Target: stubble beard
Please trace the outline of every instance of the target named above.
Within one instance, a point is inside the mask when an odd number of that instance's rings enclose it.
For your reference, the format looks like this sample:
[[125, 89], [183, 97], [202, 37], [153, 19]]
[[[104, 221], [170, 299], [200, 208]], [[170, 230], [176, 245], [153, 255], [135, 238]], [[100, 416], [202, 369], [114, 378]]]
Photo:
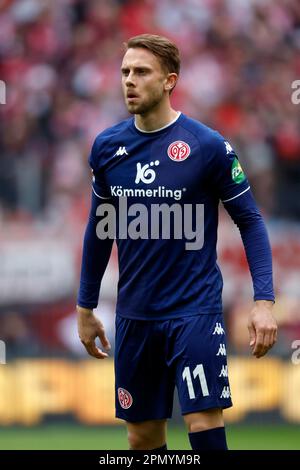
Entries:
[[139, 104], [131, 103], [126, 103], [127, 108], [130, 114], [142, 114], [140, 115], [146, 114], [155, 109], [160, 102], [161, 102], [163, 97], [163, 93], [157, 93], [150, 101], [150, 99], [145, 102], [143, 102]]

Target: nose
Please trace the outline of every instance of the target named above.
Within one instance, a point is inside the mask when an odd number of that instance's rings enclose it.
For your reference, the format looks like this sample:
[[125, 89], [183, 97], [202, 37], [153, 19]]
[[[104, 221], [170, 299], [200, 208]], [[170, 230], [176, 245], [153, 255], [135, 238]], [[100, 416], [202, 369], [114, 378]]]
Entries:
[[130, 86], [135, 86], [135, 83], [133, 77], [133, 72], [129, 72], [129, 73], [126, 78], [125, 81], [125, 83], [127, 87]]

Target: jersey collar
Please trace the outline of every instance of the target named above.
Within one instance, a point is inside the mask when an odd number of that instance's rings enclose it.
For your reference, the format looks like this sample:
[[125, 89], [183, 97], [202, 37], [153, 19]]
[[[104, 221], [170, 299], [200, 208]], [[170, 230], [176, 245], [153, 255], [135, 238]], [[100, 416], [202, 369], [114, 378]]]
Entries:
[[180, 117], [182, 113], [179, 110], [176, 118], [169, 123], [162, 127], [154, 130], [148, 131], [143, 130], [139, 128], [136, 124], [135, 120], [133, 117], [134, 126], [137, 131], [143, 134], [151, 134], [159, 132], [164, 130], [176, 123]]

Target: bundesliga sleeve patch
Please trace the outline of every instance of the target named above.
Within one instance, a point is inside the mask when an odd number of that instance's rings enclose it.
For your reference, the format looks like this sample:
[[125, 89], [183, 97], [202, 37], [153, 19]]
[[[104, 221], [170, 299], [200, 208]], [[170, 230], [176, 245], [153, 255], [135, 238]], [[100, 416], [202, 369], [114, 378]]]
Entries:
[[246, 175], [245, 175], [238, 159], [235, 157], [232, 163], [231, 171], [232, 179], [235, 183], [239, 184], [243, 182], [246, 178]]

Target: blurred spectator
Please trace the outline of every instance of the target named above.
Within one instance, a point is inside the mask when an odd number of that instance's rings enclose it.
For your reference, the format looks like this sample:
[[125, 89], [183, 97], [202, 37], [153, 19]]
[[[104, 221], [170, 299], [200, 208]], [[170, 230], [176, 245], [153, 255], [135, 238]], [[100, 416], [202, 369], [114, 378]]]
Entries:
[[25, 316], [16, 311], [7, 311], [2, 313], [0, 317], [1, 321], [0, 332], [0, 339], [5, 342], [6, 348], [6, 361], [8, 362], [17, 357], [29, 357], [38, 355], [40, 351], [38, 338], [33, 335]]

